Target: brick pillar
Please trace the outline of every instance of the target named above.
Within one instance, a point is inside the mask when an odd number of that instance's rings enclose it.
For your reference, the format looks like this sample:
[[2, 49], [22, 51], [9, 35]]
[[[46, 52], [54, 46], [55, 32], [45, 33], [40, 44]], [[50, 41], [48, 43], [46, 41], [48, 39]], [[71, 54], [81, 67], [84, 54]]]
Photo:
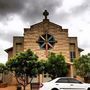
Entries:
[[38, 79], [40, 80], [38, 80], [40, 84], [41, 83], [43, 82], [43, 74], [40, 74]]
[[70, 65], [70, 69], [71, 75], [69, 76], [74, 77], [73, 65], [73, 64]]

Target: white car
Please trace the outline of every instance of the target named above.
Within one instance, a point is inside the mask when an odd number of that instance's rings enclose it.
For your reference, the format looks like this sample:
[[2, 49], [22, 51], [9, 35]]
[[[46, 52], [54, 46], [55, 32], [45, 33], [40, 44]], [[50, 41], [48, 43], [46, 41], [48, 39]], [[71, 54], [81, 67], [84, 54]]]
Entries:
[[47, 82], [41, 84], [39, 90], [90, 90], [90, 84], [82, 83], [82, 82], [70, 77], [59, 77], [61, 78], [57, 78], [51, 81]]

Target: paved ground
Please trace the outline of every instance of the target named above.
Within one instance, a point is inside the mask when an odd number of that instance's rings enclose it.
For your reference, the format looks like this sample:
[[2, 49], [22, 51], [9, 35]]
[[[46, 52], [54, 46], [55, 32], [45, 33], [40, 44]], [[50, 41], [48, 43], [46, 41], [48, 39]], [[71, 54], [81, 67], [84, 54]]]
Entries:
[[[4, 88], [0, 88], [0, 90], [17, 90], [16, 86], [8, 86]], [[30, 90], [29, 84], [26, 88], [26, 90]], [[35, 89], [33, 90], [37, 90], [39, 89]], [[23, 90], [23, 89], [22, 88], [22, 90]]]
[[14, 86], [7, 86], [9, 87], [1, 88], [0, 89], [1, 90], [16, 90], [16, 87]]

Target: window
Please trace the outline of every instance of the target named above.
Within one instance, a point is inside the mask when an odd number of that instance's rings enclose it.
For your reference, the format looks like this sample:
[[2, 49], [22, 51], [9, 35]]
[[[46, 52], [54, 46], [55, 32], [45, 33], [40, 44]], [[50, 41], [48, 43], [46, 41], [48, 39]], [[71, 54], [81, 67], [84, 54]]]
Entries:
[[56, 42], [53, 36], [47, 33], [46, 33], [42, 35], [41, 35], [38, 40], [37, 43], [39, 43], [40, 48], [43, 49], [47, 49], [48, 50], [54, 47], [54, 45]]
[[83, 83], [73, 78], [71, 78], [67, 80], [69, 80], [69, 83]]
[[68, 83], [68, 79], [66, 78], [60, 78], [60, 79], [55, 82], [57, 83]]
[[73, 78], [61, 78], [57, 80], [56, 83], [83, 83], [81, 82], [80, 81]]
[[72, 60], [76, 57], [75, 52], [75, 45], [76, 44], [72, 43], [70, 45], [70, 58], [72, 63], [74, 61]]
[[22, 43], [16, 43], [16, 53], [20, 52], [22, 48]]
[[73, 62], [73, 60], [75, 57], [75, 52], [74, 51], [70, 51], [70, 54], [71, 62]]

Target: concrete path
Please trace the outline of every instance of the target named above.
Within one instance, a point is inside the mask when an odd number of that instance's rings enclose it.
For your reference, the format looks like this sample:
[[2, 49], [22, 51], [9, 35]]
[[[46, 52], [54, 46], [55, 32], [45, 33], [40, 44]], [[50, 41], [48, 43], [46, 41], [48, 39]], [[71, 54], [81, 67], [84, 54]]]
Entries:
[[1, 90], [16, 90], [16, 86], [7, 86], [9, 87], [1, 88], [0, 89]]

